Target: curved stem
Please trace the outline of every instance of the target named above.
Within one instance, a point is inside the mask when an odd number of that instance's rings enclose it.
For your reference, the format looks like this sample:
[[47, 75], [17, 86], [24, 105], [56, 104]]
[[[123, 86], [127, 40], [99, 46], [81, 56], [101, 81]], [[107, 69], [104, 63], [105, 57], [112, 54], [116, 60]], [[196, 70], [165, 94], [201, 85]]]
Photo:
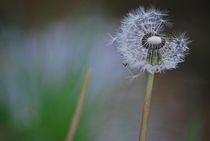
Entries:
[[148, 124], [149, 116], [151, 101], [152, 92], [154, 79], [154, 74], [150, 74], [149, 72], [148, 77], [147, 83], [146, 94], [144, 100], [144, 104], [143, 109], [141, 121], [140, 130], [139, 141], [146, 141], [147, 130]]

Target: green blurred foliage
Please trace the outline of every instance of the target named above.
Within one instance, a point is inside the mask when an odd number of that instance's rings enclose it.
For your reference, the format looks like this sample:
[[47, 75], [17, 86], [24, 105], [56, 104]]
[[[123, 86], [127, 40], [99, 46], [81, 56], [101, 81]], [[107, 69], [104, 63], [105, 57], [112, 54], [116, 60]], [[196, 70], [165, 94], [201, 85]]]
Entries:
[[190, 119], [188, 125], [186, 132], [186, 141], [200, 141], [202, 136], [201, 137], [202, 133], [202, 129], [203, 123], [202, 119], [203, 119], [201, 116], [201, 114], [197, 114], [199, 115], [193, 116], [191, 117], [191, 121]]
[[[76, 30], [67, 26], [63, 34], [68, 36], [57, 39], [55, 34], [55, 39], [50, 39], [50, 33], [39, 32], [37, 37], [32, 36], [27, 38], [31, 34], [26, 29], [19, 26], [8, 26], [0, 32], [1, 49], [0, 64], [1, 67], [0, 72], [0, 121], [0, 140], [9, 141], [26, 141], [30, 140], [35, 141], [57, 141], [65, 139], [80, 91], [83, 81], [84, 72], [87, 68], [87, 59], [92, 46], [93, 39], [96, 35], [97, 30], [93, 30], [86, 27], [90, 25], [82, 23], [83, 28]], [[76, 141], [85, 140], [87, 132], [87, 118], [91, 112], [86, 112], [82, 116], [75, 138]], [[53, 40], [61, 42], [60, 46], [57, 47], [53, 45]], [[35, 47], [30, 41], [35, 37]], [[65, 51], [72, 51], [63, 53], [62, 49], [66, 49]], [[80, 22], [75, 25], [81, 27]], [[60, 58], [60, 62], [53, 62]], [[46, 48], [49, 45], [53, 47]], [[76, 49], [71, 47], [75, 45]], [[30, 44], [27, 45], [28, 39]], [[56, 30], [53, 27], [52, 30]], [[66, 53], [67, 57], [65, 58]]]
[[[74, 111], [76, 102], [80, 91], [80, 87], [82, 83], [83, 72], [81, 68], [80, 70], [75, 70], [68, 74], [65, 79], [59, 87], [55, 87], [49, 86], [43, 83], [41, 74], [37, 74], [36, 71], [30, 76], [25, 72], [19, 75], [18, 79], [12, 81], [16, 81], [17, 86], [21, 88], [25, 91], [23, 95], [16, 95], [14, 101], [15, 106], [19, 107], [21, 105], [25, 105], [20, 108], [26, 108], [27, 112], [22, 115], [24, 120], [13, 119], [15, 118], [11, 114], [10, 109], [6, 106], [7, 99], [4, 100], [5, 105], [1, 105], [0, 114], [0, 129], [7, 133], [1, 138], [6, 137], [5, 141], [8, 140], [19, 141], [25, 141], [29, 140], [36, 141], [48, 141], [46, 140], [53, 141], [64, 140], [67, 133], [71, 118]], [[21, 110], [17, 108], [17, 112], [21, 112]], [[34, 87], [38, 92], [35, 94]], [[28, 102], [25, 104], [20, 102]], [[28, 120], [27, 116], [31, 117]], [[5, 93], [4, 96], [8, 96]], [[38, 101], [34, 101], [35, 98]], [[84, 127], [79, 129], [85, 129]], [[85, 136], [84, 134], [81, 136]], [[29, 115], [34, 114], [31, 116]]]

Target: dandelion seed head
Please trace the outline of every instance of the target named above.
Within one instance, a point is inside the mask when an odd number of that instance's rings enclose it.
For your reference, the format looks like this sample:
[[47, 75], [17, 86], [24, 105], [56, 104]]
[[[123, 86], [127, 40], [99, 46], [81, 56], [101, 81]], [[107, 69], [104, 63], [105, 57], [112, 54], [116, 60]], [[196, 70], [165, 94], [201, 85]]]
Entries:
[[130, 70], [136, 72], [142, 72], [146, 71], [150, 73], [155, 73], [176, 68], [178, 64], [184, 61], [184, 58], [188, 51], [188, 47], [189, 40], [185, 33], [175, 35], [170, 37], [164, 33], [164, 29], [168, 27], [170, 24], [167, 19], [167, 13], [154, 8], [145, 9], [141, 7], [129, 13], [128, 13], [126, 17], [122, 20], [120, 28], [115, 37], [115, 43], [117, 50], [121, 56], [124, 66]]

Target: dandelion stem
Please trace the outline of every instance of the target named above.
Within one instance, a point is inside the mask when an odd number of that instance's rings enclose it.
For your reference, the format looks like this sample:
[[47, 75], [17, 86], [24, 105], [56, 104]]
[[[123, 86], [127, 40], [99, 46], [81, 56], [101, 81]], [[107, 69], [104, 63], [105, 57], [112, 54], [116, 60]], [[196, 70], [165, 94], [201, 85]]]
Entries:
[[146, 141], [147, 130], [149, 117], [151, 99], [153, 86], [154, 78], [154, 74], [150, 74], [149, 72], [148, 77], [147, 83], [146, 94], [144, 100], [144, 104], [143, 109], [141, 121], [140, 130], [139, 141]]
[[85, 76], [81, 90], [79, 98], [77, 104], [75, 112], [74, 112], [72, 120], [67, 134], [65, 141], [73, 141], [74, 135], [77, 128], [77, 126], [79, 122], [80, 118], [84, 103], [85, 99], [85, 96], [87, 92], [88, 88], [91, 75], [91, 71], [89, 70], [87, 70]]

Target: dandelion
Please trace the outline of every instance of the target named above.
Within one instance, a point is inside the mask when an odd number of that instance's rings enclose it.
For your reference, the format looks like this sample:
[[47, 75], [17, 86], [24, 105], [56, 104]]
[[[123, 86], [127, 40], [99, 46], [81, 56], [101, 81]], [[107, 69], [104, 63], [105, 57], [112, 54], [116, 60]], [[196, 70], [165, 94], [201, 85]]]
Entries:
[[117, 47], [117, 51], [121, 54], [124, 66], [128, 68], [129, 70], [137, 72], [141, 72], [146, 71], [150, 73], [155, 73], [176, 68], [178, 63], [183, 62], [188, 50], [187, 46], [189, 42], [187, 37], [186, 37], [185, 33], [177, 34], [179, 35], [168, 36], [164, 33], [164, 29], [170, 25], [170, 24], [166, 18], [168, 13], [152, 8], [145, 10], [142, 6], [140, 8], [136, 10], [129, 13], [123, 20], [119, 31], [116, 35], [115, 42]]
[[142, 6], [136, 10], [129, 13], [123, 20], [120, 28], [116, 36], [113, 40], [117, 47], [117, 50], [121, 55], [123, 61], [123, 65], [131, 72], [137, 72], [137, 73], [146, 71], [149, 73], [148, 78], [145, 98], [140, 127], [139, 141], [146, 141], [147, 127], [149, 117], [150, 107], [154, 78], [154, 73], [158, 73], [163, 71], [172, 69], [176, 68], [178, 64], [184, 61], [184, 58], [188, 51], [188, 45], [189, 41], [185, 34], [185, 33], [170, 36], [164, 33], [166, 27], [169, 27], [170, 24], [167, 19], [167, 13], [156, 9], [152, 8], [145, 10]]

